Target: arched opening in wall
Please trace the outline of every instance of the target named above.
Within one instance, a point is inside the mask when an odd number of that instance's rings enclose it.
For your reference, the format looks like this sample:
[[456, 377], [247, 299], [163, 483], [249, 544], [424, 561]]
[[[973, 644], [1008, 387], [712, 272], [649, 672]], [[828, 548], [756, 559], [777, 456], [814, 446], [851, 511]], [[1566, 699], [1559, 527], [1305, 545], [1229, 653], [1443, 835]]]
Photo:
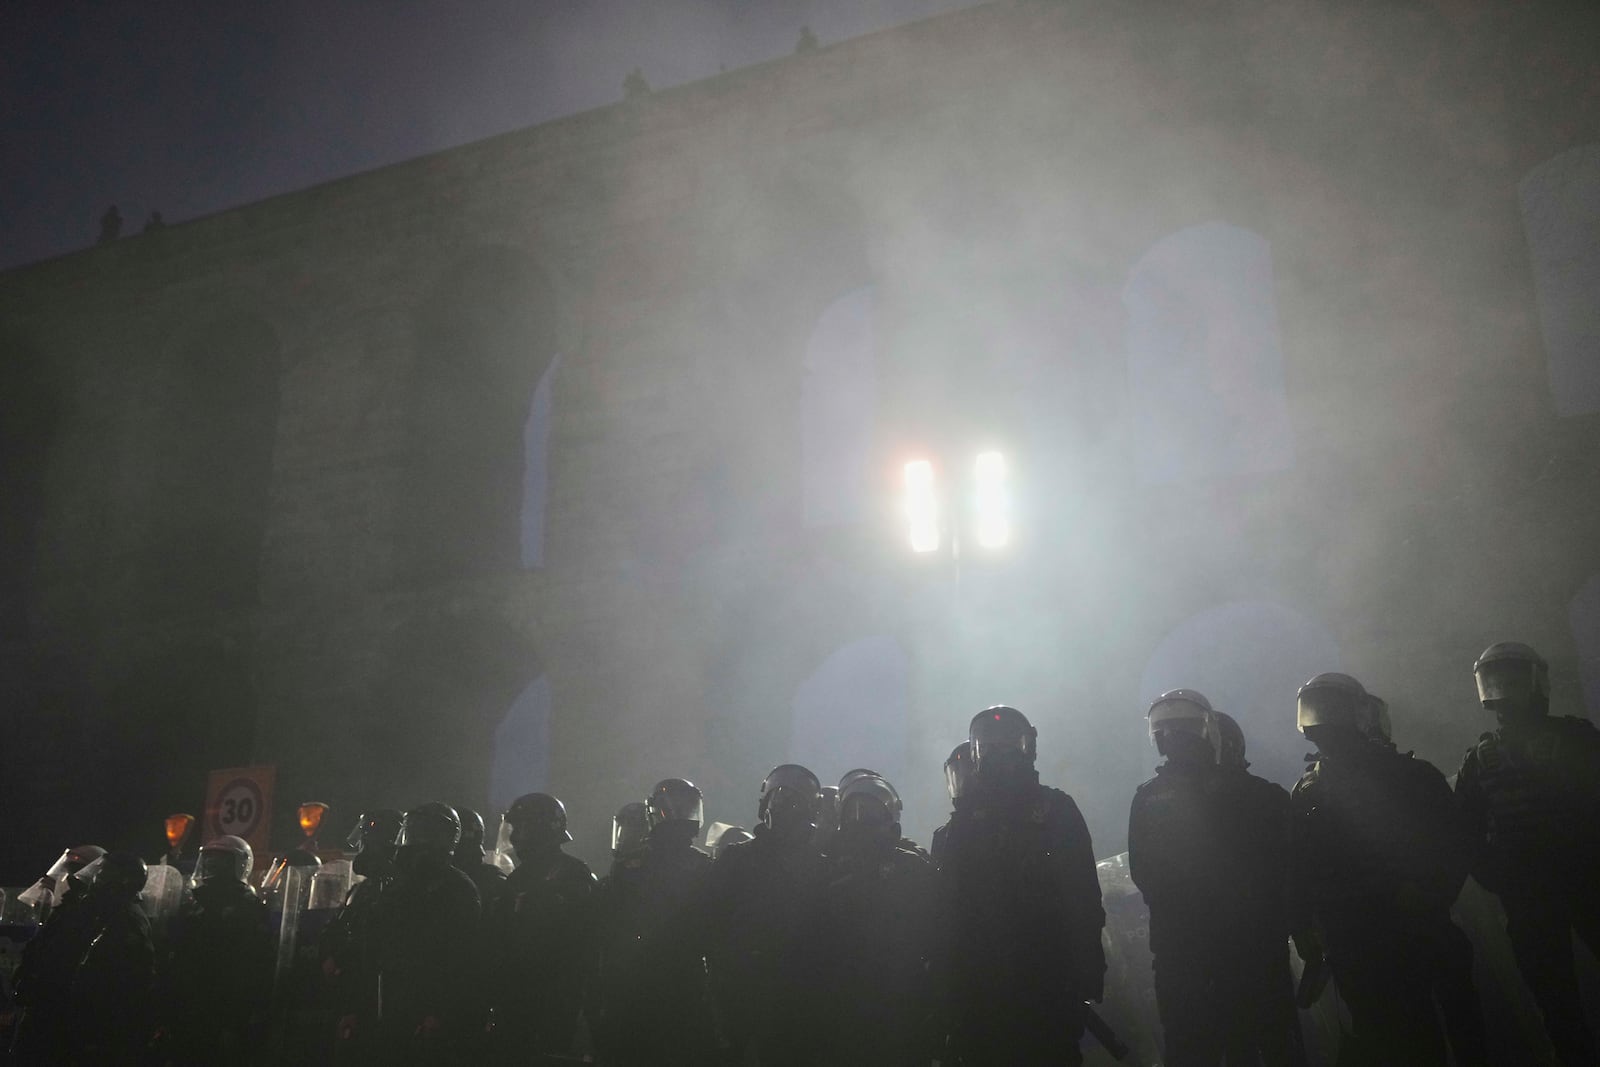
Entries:
[[1340, 670], [1340, 651], [1332, 636], [1322, 625], [1281, 604], [1264, 601], [1236, 601], [1210, 608], [1184, 621], [1167, 634], [1150, 656], [1140, 677], [1139, 706], [1146, 706], [1164, 691], [1187, 687], [1204, 693], [1216, 707], [1237, 719], [1245, 732], [1252, 772], [1288, 787], [1300, 777], [1306, 744], [1293, 723], [1294, 695], [1302, 683], [1319, 673]]
[[858, 287], [832, 301], [818, 318], [805, 347], [801, 408], [804, 521], [809, 528], [859, 523], [867, 514], [871, 489], [871, 466], [876, 418], [877, 382], [874, 287]]
[[1121, 294], [1126, 313], [1125, 336], [1133, 431], [1138, 472], [1144, 481], [1157, 484], [1284, 470], [1294, 465], [1294, 447], [1286, 394], [1270, 245], [1260, 234], [1216, 220], [1181, 230], [1160, 239], [1132, 266]]
[[250, 315], [219, 319], [199, 331], [180, 350], [170, 369], [162, 418], [152, 520], [158, 564], [156, 577], [164, 594], [182, 603], [222, 609], [257, 603], [261, 547], [267, 516], [279, 406], [281, 369], [279, 341], [268, 323]]
[[0, 639], [19, 640], [29, 636], [29, 607], [34, 589], [38, 530], [45, 504], [51, 449], [59, 428], [62, 406], [52, 374], [43, 356], [22, 337], [0, 329]]
[[557, 301], [552, 283], [525, 254], [504, 248], [481, 251], [446, 277], [416, 314], [418, 357], [411, 388], [407, 486], [398, 520], [411, 576], [424, 582], [543, 566], [549, 432], [558, 352]]
[[792, 704], [790, 758], [810, 768], [828, 785], [852, 767], [866, 766], [878, 771], [904, 791], [907, 755], [910, 664], [907, 654], [895, 637], [876, 635], [855, 640], [831, 653], [796, 689]]
[[401, 626], [386, 643], [382, 658], [386, 666], [364, 724], [352, 720], [349, 729], [359, 732], [345, 741], [359, 756], [362, 772], [370, 777], [368, 803], [400, 807], [431, 799], [482, 810], [497, 785], [533, 780], [548, 772], [549, 694], [544, 667], [531, 643], [498, 618], [467, 614], [430, 616]]
[[1568, 416], [1600, 412], [1600, 278], [1600, 142], [1573, 148], [1532, 169], [1519, 183], [1519, 197], [1529, 247], [1552, 398], [1557, 414]]
[[1585, 705], [1591, 717], [1600, 717], [1600, 573], [1591, 577], [1573, 598], [1569, 607], [1570, 626], [1576, 646]]
[[[150, 856], [162, 845], [159, 817], [170, 811], [196, 811], [203, 798], [206, 773], [212, 769], [248, 764], [253, 757], [257, 702], [249, 647], [238, 641], [222, 635], [196, 636], [136, 663], [96, 697], [92, 722], [85, 724], [77, 755], [83, 791], [91, 796], [96, 831]], [[129, 768], [147, 768], [147, 774], [128, 774]]]
[[490, 812], [504, 812], [515, 798], [527, 793], [547, 791], [550, 773], [550, 729], [552, 702], [550, 686], [546, 676], [540, 675], [516, 697], [495, 730], [488, 791]]

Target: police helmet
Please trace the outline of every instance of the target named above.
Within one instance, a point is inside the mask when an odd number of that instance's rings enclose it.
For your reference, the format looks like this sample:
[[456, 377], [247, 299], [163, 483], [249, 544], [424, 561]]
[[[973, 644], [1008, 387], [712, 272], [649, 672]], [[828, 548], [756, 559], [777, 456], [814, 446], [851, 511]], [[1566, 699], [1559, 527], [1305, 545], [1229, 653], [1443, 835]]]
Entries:
[[253, 849], [247, 841], [235, 835], [225, 835], [207, 842], [200, 850], [193, 878], [196, 887], [212, 881], [234, 881], [246, 884], [253, 864]]
[[1325, 726], [1347, 728], [1368, 737], [1372, 731], [1372, 712], [1369, 694], [1358, 680], [1344, 673], [1328, 672], [1313, 677], [1301, 686], [1297, 695], [1297, 724], [1302, 733], [1309, 728]]
[[100, 865], [93, 881], [93, 893], [96, 898], [115, 900], [132, 900], [138, 897], [147, 880], [147, 864], [136, 855], [126, 852], [110, 852], [96, 861]]
[[1221, 761], [1222, 741], [1215, 711], [1207, 697], [1195, 690], [1180, 688], [1163, 693], [1153, 701], [1147, 710], [1148, 729], [1152, 742], [1159, 742], [1164, 735], [1183, 733], [1201, 738], [1211, 747], [1213, 763]]
[[1547, 706], [1550, 688], [1548, 663], [1538, 652], [1528, 645], [1516, 642], [1501, 642], [1490, 646], [1475, 661], [1473, 668], [1481, 704], [1494, 711], [1506, 706], [1509, 710], [1526, 709], [1531, 710]]
[[1222, 766], [1238, 769], [1245, 769], [1249, 765], [1246, 759], [1246, 742], [1244, 734], [1238, 722], [1229, 714], [1219, 711], [1214, 711], [1220, 742], [1219, 761]]
[[704, 818], [704, 800], [702, 791], [690, 781], [682, 778], [669, 778], [656, 783], [646, 802], [649, 825], [652, 830], [668, 822], [691, 823], [697, 832]]
[[980, 775], [992, 768], [1003, 768], [1009, 766], [1032, 766], [1037, 756], [1037, 731], [1020, 711], [1010, 706], [998, 705], [986, 709], [974, 716], [969, 725], [969, 737], [974, 768]]
[[766, 777], [761, 786], [757, 817], [768, 829], [794, 832], [814, 829], [820, 813], [821, 797], [821, 785], [815, 774], [805, 767], [795, 764], [785, 764], [774, 768]]
[[899, 836], [898, 827], [902, 810], [901, 798], [891, 784], [880, 775], [857, 776], [840, 791], [840, 830], [844, 833], [862, 829], [887, 832], [892, 827], [896, 840]]
[[407, 812], [402, 823], [400, 843], [403, 847], [419, 848], [452, 853], [461, 838], [461, 820], [454, 808], [441, 802], [429, 802]]
[[480, 854], [483, 852], [486, 832], [483, 816], [473, 809], [461, 807], [457, 809], [461, 827], [460, 838], [456, 849], [458, 853], [474, 853]]
[[358, 851], [387, 845], [392, 846], [397, 843], [404, 815], [399, 809], [374, 809], [362, 815], [361, 819], [346, 841], [347, 847]]
[[970, 741], [964, 741], [956, 745], [945, 762], [944, 768], [948, 793], [953, 804], [964, 794], [973, 769]]
[[649, 832], [649, 819], [647, 806], [643, 801], [626, 803], [617, 811], [612, 820], [611, 849], [616, 856], [630, 853], [642, 845]]
[[567, 813], [561, 801], [552, 795], [541, 793], [531, 793], [517, 797], [504, 816], [518, 834], [550, 834], [562, 841], [574, 840], [568, 829]]

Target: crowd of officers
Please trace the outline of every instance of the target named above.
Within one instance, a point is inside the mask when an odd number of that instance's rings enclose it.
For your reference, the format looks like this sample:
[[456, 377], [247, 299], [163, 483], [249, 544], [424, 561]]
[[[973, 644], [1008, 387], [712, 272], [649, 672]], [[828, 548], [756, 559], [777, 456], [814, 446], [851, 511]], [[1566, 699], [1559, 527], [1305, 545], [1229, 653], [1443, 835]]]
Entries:
[[[1092, 1006], [1105, 992], [1104, 913], [1091, 840], [1074, 799], [1038, 780], [1035, 729], [1014, 707], [981, 711], [945, 765], [953, 810], [926, 850], [901, 837], [901, 798], [882, 774], [859, 768], [830, 788], [798, 764], [776, 766], [761, 784], [754, 831], [732, 829], [702, 851], [703, 796], [690, 781], [670, 777], [614, 817], [612, 866], [602, 879], [562, 848], [571, 839], [562, 802], [542, 792], [519, 797], [505, 814], [517, 862], [509, 874], [485, 860], [483, 820], [440, 803], [365, 814], [356, 836], [358, 883], [316, 946], [324, 992], [337, 1007], [332, 1059], [350, 1064], [573, 1063], [581, 1051], [604, 1065], [1014, 1065], [1080, 1063], [1085, 1029], [1116, 1047]], [[1347, 674], [1319, 674], [1298, 690], [1297, 724], [1316, 750], [1292, 793], [1249, 773], [1240, 726], [1193, 689], [1166, 692], [1147, 709], [1150, 733], [1164, 761], [1131, 804], [1128, 867], [1146, 902], [1166, 1067], [1306, 1064], [1300, 1014], [1331, 977], [1350, 1019], [1339, 1063], [1463, 1067], [1486, 1062], [1484, 1014], [1473, 981], [1473, 948], [1449, 912], [1469, 873], [1503, 902], [1511, 947], [1561, 1064], [1597, 1063], [1576, 982], [1572, 933], [1600, 951], [1600, 734], [1587, 720], [1550, 716], [1548, 665], [1525, 644], [1494, 644], [1473, 665], [1480, 701], [1499, 722], [1468, 751], [1453, 789], [1435, 767], [1394, 747], [1386, 704]], [[265, 905], [249, 885], [250, 846], [224, 837], [202, 849], [185, 906], [157, 959], [138, 900], [144, 864], [128, 855], [81, 856], [80, 884], [30, 944], [17, 984], [27, 1013], [12, 1050], [20, 1063], [241, 1063], [262, 1045], [273, 953]], [[1296, 987], [1289, 944], [1304, 972]]]

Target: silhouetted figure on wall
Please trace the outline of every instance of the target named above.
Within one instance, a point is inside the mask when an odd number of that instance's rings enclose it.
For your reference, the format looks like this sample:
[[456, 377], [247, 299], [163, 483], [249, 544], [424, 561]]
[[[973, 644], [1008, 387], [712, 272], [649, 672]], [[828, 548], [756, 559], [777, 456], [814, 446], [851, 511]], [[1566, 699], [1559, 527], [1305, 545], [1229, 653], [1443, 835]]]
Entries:
[[104, 245], [112, 242], [120, 237], [123, 223], [123, 219], [116, 205], [112, 203], [100, 219], [100, 229], [97, 244]]
[[940, 840], [941, 897], [948, 948], [950, 1045], [965, 1067], [1027, 1063], [1080, 1064], [1085, 1002], [1102, 998], [1106, 963], [1100, 936], [1105, 918], [1091, 839], [1080, 811], [1069, 795], [1041, 784], [1034, 766], [1038, 733], [1018, 710], [998, 705], [974, 716], [969, 731], [974, 772]]
[[1543, 1013], [1546, 1030], [1563, 1064], [1593, 1064], [1597, 1058], [1594, 1038], [1586, 1024], [1571, 939], [1575, 932], [1593, 952], [1600, 954], [1600, 732], [1586, 719], [1549, 716], [1549, 666], [1533, 648], [1507, 641], [1489, 647], [1473, 665], [1481, 703], [1496, 714], [1499, 725], [1466, 753], [1455, 788], [1474, 847], [1473, 874], [1484, 887], [1499, 895], [1506, 913], [1507, 932], [1521, 973]]
[[159, 230], [164, 229], [165, 225], [164, 219], [160, 211], [152, 211], [149, 216], [143, 228], [143, 233], [148, 233]]
[[649, 95], [651, 88], [644, 76], [641, 68], [635, 67], [625, 78], [623, 84], [623, 92], [624, 100], [634, 100]]
[[795, 51], [795, 55], [804, 55], [816, 52], [820, 49], [820, 42], [810, 26], [806, 25], [801, 27], [799, 37]]
[[1288, 961], [1289, 796], [1285, 790], [1244, 771], [1242, 732], [1237, 735], [1237, 754], [1224, 763], [1224, 722], [1203, 694], [1184, 688], [1163, 694], [1148, 708], [1149, 731], [1164, 760], [1155, 777], [1138, 788], [1130, 813], [1128, 856], [1131, 876], [1148, 903], [1157, 1000], [1165, 1039], [1165, 1062], [1173, 1067], [1219, 1067], [1225, 1056], [1230, 1064], [1263, 1062], [1271, 1067], [1305, 1064]]

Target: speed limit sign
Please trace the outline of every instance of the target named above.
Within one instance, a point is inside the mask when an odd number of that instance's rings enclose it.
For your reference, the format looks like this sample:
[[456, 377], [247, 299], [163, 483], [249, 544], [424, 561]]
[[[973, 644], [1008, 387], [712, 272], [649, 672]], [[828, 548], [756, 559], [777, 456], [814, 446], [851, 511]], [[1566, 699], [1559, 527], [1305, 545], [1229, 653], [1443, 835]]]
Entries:
[[270, 837], [270, 821], [275, 768], [271, 766], [223, 769], [211, 772], [208, 784], [206, 810], [207, 839], [223, 835], [239, 836], [249, 842], [254, 850], [262, 854], [267, 853]]

